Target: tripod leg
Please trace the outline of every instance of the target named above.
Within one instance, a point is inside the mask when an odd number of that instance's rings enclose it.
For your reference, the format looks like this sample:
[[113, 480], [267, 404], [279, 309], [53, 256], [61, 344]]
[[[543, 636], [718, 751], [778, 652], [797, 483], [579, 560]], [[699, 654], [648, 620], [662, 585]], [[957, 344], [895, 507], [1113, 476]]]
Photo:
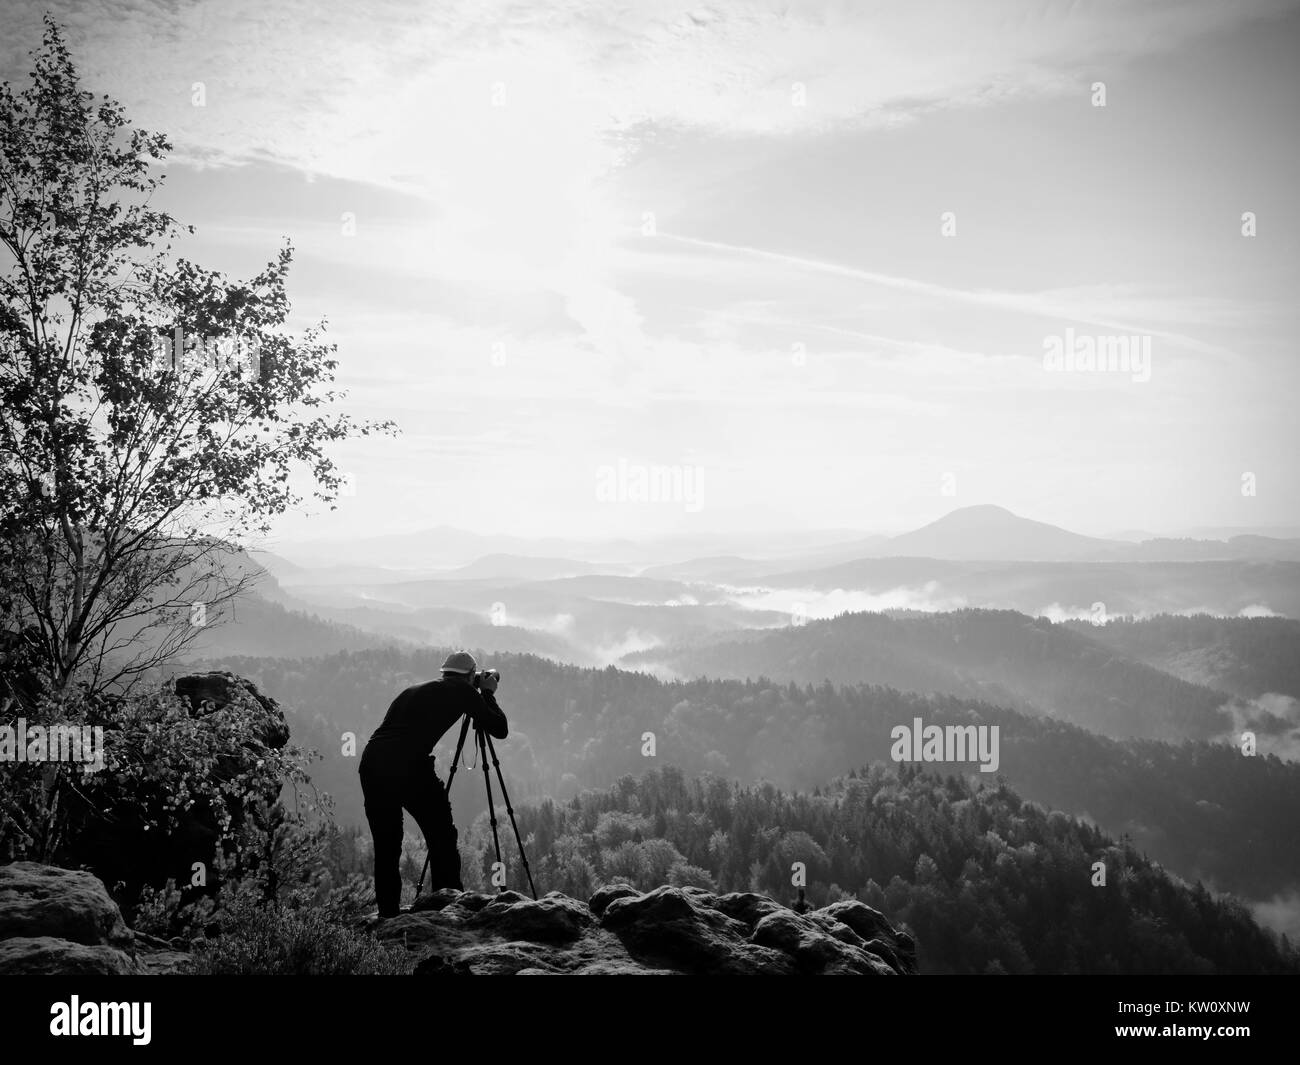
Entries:
[[506, 788], [495, 749], [490, 736], [484, 734], [484, 738], [487, 748], [491, 751], [492, 764], [496, 771], [502, 795], [514, 833], [532, 896], [536, 901], [537, 895], [531, 872], [512, 807]]
[[[463, 718], [460, 732], [445, 786], [445, 790], [449, 793], [459, 762], [470, 724], [470, 718], [467, 713]], [[416, 889], [415, 898], [418, 899], [422, 890], [424, 880], [429, 871], [431, 860], [426, 841], [426, 859]]]
[[470, 718], [467, 714], [463, 716], [462, 725], [446, 784], [446, 790], [449, 791], [460, 761], [462, 751], [470, 724]]
[[486, 733], [476, 727], [476, 740], [480, 751], [487, 794], [488, 808], [493, 837], [496, 860], [498, 864], [502, 864], [497, 826], [498, 822], [496, 817], [489, 772], [486, 745]]

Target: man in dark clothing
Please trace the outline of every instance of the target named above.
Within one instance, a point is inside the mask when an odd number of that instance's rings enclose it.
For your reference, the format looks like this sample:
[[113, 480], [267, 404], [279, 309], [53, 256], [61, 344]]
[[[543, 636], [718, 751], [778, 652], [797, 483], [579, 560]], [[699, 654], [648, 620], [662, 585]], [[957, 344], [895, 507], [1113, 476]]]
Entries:
[[430, 858], [431, 888], [462, 887], [458, 838], [445, 788], [435, 771], [431, 750], [446, 732], [466, 714], [496, 740], [508, 735], [508, 723], [494, 696], [497, 680], [495, 674], [483, 673], [476, 687], [477, 663], [467, 651], [450, 654], [443, 665], [441, 679], [405, 689], [397, 696], [363, 751], [359, 769], [367, 818], [374, 842], [375, 887], [380, 919], [398, 915], [401, 890], [400, 860], [403, 835], [403, 808], [414, 817], [425, 839]]

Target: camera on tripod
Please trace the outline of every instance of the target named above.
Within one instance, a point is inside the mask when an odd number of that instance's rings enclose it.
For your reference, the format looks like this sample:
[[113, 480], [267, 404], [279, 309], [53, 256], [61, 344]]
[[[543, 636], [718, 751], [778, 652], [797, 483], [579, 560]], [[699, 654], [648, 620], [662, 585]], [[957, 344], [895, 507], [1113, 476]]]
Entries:
[[[474, 727], [474, 745], [477, 753], [476, 760], [482, 768], [487, 796], [487, 804], [497, 865], [503, 870], [497, 826], [498, 824], [489, 769], [489, 757], [500, 787], [500, 792], [513, 830], [529, 888], [535, 901], [537, 893], [522, 840], [493, 742], [488, 730], [472, 712], [467, 711], [462, 716], [460, 732], [445, 786], [445, 792], [449, 793], [458, 768], [461, 764], [462, 752], [472, 723]], [[484, 679], [489, 677], [499, 683], [500, 671], [493, 669], [474, 670], [469, 679], [476, 689], [480, 689]], [[417, 902], [433, 857], [430, 849], [416, 887]], [[449, 664], [454, 664], [459, 654], [449, 658]], [[463, 675], [471, 672], [468, 667], [459, 671]], [[465, 653], [464, 657], [473, 663], [472, 657]]]

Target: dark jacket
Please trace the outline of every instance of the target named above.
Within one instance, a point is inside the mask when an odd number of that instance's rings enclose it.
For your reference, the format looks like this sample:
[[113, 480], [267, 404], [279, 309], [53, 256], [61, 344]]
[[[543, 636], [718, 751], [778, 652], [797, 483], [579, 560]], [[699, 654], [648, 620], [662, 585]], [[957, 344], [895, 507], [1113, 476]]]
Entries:
[[[362, 754], [360, 769], [366, 771], [404, 772], [420, 765], [444, 734], [467, 713], [495, 739], [505, 739], [508, 733], [507, 720], [491, 692], [485, 692], [462, 682], [439, 679], [403, 690], [391, 704], [382, 723], [371, 736]], [[473, 744], [471, 735], [466, 744]]]

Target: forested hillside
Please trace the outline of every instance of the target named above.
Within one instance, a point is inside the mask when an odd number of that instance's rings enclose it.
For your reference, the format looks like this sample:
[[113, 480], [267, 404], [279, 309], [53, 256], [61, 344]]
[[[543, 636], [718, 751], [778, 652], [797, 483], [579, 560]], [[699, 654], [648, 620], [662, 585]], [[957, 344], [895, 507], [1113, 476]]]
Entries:
[[[692, 779], [677, 769], [664, 769], [620, 780], [611, 789], [587, 792], [567, 803], [546, 802], [516, 811], [532, 854], [539, 892], [554, 889], [584, 898], [598, 882], [621, 879], [643, 888], [669, 882], [722, 891], [754, 890], [792, 901], [792, 862], [806, 865], [809, 901], [818, 906], [852, 893], [915, 933], [922, 973], [1187, 973], [1300, 971], [1290, 944], [1256, 926], [1243, 906], [1171, 877], [1134, 848], [1064, 814], [1021, 799], [1014, 789], [992, 781], [970, 782], [920, 771], [876, 765], [808, 794], [789, 794], [769, 785], [741, 787], [711, 776]], [[471, 842], [481, 871], [492, 858], [481, 824]], [[1105, 886], [1094, 885], [1096, 862], [1105, 865]]]
[[[514, 801], [573, 798], [582, 788], [610, 786], [620, 777], [668, 763], [691, 775], [709, 772], [745, 783], [767, 780], [778, 786], [809, 791], [858, 765], [890, 759], [890, 729], [919, 717], [928, 723], [989, 724], [1000, 728], [1000, 774], [1026, 797], [1092, 820], [1112, 834], [1130, 833], [1136, 843], [1176, 872], [1257, 900], [1300, 885], [1300, 767], [1264, 754], [1246, 758], [1233, 746], [1203, 743], [1119, 742], [1071, 725], [976, 701], [905, 693], [889, 688], [707, 680], [665, 683], [643, 674], [562, 666], [529, 656], [501, 656], [492, 662], [503, 670], [500, 700], [511, 720], [511, 736], [497, 745]], [[342, 755], [342, 732], [356, 733], [358, 753], [397, 690], [436, 675], [443, 651], [381, 649], [300, 661], [233, 658], [219, 664], [251, 679], [285, 706], [296, 741], [317, 747], [325, 755], [312, 774], [336, 799], [343, 824], [364, 824], [354, 758]], [[465, 774], [455, 783], [454, 806], [463, 824], [484, 808], [481, 779]], [[449, 735], [438, 751], [444, 777], [454, 735]], [[655, 755], [643, 755], [646, 733], [653, 733]], [[964, 763], [944, 770], [969, 774], [977, 767]]]
[[1221, 693], [1179, 679], [1129, 656], [1121, 639], [1102, 646], [1079, 631], [1011, 611], [963, 610], [893, 616], [881, 613], [852, 613], [728, 641], [643, 652], [623, 659], [627, 665], [663, 665], [677, 675], [746, 678], [766, 677], [779, 682], [855, 684], [859, 682], [980, 699], [1060, 717], [1109, 736], [1173, 740], [1213, 738], [1225, 734], [1234, 719], [1221, 709], [1226, 700]]
[[192, 654], [221, 655], [266, 655], [269, 651], [288, 657], [319, 655], [389, 646], [395, 641], [393, 637], [367, 631], [361, 628], [324, 619], [314, 612], [294, 608], [250, 594], [228, 608], [231, 623], [209, 625], [196, 639], [190, 650]]
[[1250, 618], [1203, 615], [1188, 616], [1167, 614], [1139, 620], [1115, 619], [1102, 626], [1070, 621], [1069, 625], [1089, 638], [1190, 681], [1244, 697], [1257, 697], [1267, 693], [1277, 693], [1300, 699], [1300, 621], [1291, 618], [1271, 617]]

